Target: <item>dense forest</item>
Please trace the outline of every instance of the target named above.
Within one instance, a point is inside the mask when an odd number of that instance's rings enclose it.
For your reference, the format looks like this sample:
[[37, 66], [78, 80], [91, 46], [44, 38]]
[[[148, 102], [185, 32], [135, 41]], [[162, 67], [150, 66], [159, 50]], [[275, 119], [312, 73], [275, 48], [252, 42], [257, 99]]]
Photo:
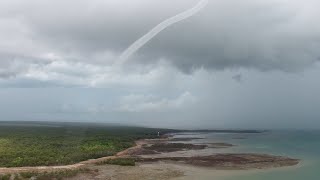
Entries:
[[63, 123], [16, 122], [0, 122], [0, 167], [7, 167], [31, 166], [48, 165], [62, 165], [74, 163], [89, 159], [113, 155], [118, 152], [130, 147], [134, 145], [134, 141], [140, 138], [153, 138], [157, 137], [157, 132], [165, 133], [172, 130], [121, 126], [102, 124], [78, 123]]

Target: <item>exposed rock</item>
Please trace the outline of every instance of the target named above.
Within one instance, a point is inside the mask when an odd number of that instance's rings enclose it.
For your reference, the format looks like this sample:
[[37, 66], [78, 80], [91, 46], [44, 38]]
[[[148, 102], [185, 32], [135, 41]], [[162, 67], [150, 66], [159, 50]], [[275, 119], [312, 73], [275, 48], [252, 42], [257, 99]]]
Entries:
[[209, 146], [207, 147], [214, 148], [226, 148], [234, 146], [233, 144], [225, 143], [208, 143]]
[[216, 169], [260, 169], [278, 167], [298, 165], [299, 160], [286, 157], [279, 156], [275, 156], [263, 154], [215, 154], [217, 155], [206, 156], [184, 157], [172, 157], [150, 158], [137, 158], [136, 161], [141, 162], [145, 162], [168, 161], [181, 162], [183, 163], [197, 166], [212, 167]]
[[169, 139], [169, 141], [189, 141], [201, 139], [205, 139], [203, 138], [171, 138], [173, 139]]
[[127, 151], [125, 155], [131, 156], [142, 155], [147, 155], [156, 154], [160, 154], [160, 153], [153, 150], [151, 150], [143, 148], [134, 148], [136, 149], [131, 149]]
[[184, 150], [196, 150], [203, 149], [209, 146], [205, 145], [199, 145], [193, 144], [175, 143], [156, 143], [158, 144], [153, 144], [149, 146], [143, 146], [144, 149], [157, 151], [158, 152], [172, 152]]

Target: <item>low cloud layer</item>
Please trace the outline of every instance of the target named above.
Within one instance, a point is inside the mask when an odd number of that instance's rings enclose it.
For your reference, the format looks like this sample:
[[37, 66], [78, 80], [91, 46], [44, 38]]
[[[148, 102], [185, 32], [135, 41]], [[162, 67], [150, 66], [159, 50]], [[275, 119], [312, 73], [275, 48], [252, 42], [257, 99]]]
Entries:
[[196, 97], [195, 97], [188, 92], [185, 92], [178, 97], [174, 99], [160, 99], [151, 95], [134, 95], [134, 94], [123, 97], [120, 101], [120, 107], [115, 110], [117, 110], [121, 112], [151, 112], [155, 111], [158, 112], [164, 112], [179, 109], [184, 107], [189, 106], [196, 102]]

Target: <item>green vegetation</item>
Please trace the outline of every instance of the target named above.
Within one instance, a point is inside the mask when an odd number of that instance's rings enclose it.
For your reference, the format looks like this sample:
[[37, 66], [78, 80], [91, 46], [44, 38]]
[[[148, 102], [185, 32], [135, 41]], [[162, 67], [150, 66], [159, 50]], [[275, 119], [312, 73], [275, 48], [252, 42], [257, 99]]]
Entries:
[[170, 130], [135, 127], [113, 126], [102, 124], [76, 123], [59, 123], [19, 122], [0, 122], [0, 167], [7, 167], [31, 166], [48, 165], [61, 165], [77, 163], [84, 160], [96, 158], [113, 155], [120, 151], [121, 151], [134, 145], [134, 141], [141, 138], [155, 138], [158, 131], [165, 133]]
[[0, 173], [0, 180], [9, 180], [11, 176], [10, 174], [6, 174], [2, 175]]
[[110, 159], [100, 162], [96, 163], [99, 165], [108, 164], [116, 165], [127, 166], [135, 166], [135, 159], [131, 158], [117, 158], [115, 159]]

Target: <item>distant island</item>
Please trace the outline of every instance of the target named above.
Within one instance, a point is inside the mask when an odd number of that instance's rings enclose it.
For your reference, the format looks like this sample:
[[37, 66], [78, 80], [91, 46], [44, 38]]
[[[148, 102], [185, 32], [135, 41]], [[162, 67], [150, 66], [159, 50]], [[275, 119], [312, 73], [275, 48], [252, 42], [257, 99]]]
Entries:
[[242, 129], [236, 130], [232, 130], [224, 129], [226, 130], [221, 129], [223, 130], [219, 130], [211, 129], [213, 130], [207, 129], [201, 129], [197, 130], [182, 130], [182, 132], [196, 132], [211, 133], [260, 133], [267, 132], [267, 130], [240, 130]]

